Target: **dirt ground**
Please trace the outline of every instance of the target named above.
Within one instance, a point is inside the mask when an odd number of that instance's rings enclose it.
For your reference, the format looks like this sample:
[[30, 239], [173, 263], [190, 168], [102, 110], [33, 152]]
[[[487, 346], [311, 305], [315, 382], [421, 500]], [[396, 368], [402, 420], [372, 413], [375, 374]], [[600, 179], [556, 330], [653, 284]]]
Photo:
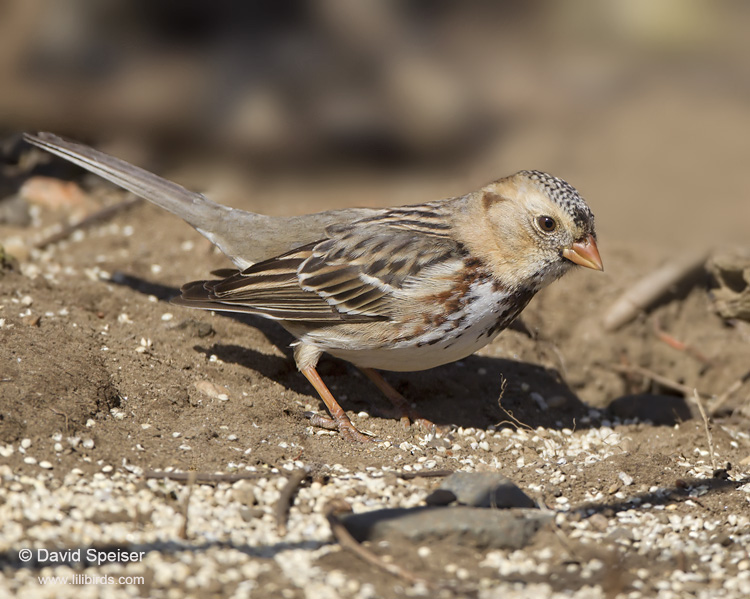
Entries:
[[[206, 240], [174, 217], [144, 202], [41, 250], [31, 250], [32, 243], [49, 235], [67, 214], [36, 207], [31, 227], [4, 227], [2, 237], [19, 258], [8, 262], [0, 280], [0, 446], [22, 447], [24, 438], [32, 442], [34, 463], [21, 450], [1, 459], [17, 475], [36, 476], [45, 460], [53, 482], [78, 467], [86, 477], [102, 470], [102, 464], [145, 469], [209, 472], [268, 471], [294, 459], [330, 475], [334, 464], [352, 472], [418, 465], [422, 453], [396, 451], [403, 442], [415, 444], [425, 433], [379, 415], [386, 402], [369, 382], [350, 365], [324, 357], [319, 372], [357, 424], [391, 446], [353, 444], [313, 430], [303, 412], [325, 409], [291, 359], [289, 334], [264, 319], [193, 311], [168, 303], [182, 284], [229, 264]], [[613, 426], [623, 440], [611, 457], [586, 467], [584, 475], [551, 479], [547, 468], [519, 468], [518, 453], [503, 455], [500, 445], [492, 445], [496, 468], [524, 489], [538, 489], [536, 498], [552, 508], [561, 496], [577, 507], [589, 502], [591, 488], [605, 489], [605, 499], [592, 503], [595, 512], [610, 517], [627, 508], [613, 495], [620, 487], [617, 473], [626, 472], [642, 501], [673, 504], [677, 513], [705, 518], [747, 513], [747, 496], [735, 489], [748, 481], [750, 385], [738, 386], [711, 421], [717, 469], [729, 469], [712, 479], [707, 437], [694, 402], [683, 393], [628, 368], [645, 367], [669, 381], [717, 398], [747, 373], [750, 329], [744, 322], [725, 323], [713, 310], [708, 275], [664, 298], [660, 305], [616, 332], [606, 332], [601, 324], [607, 309], [625, 289], [673, 256], [660, 247], [601, 239], [605, 273], [577, 271], [538, 295], [521, 316], [527, 331], [507, 330], [487, 348], [461, 362], [422, 373], [385, 375], [428, 418], [445, 429], [441, 437], [451, 447], [457, 430], [494, 431], [504, 427], [583, 434], [587, 429]], [[634, 571], [643, 579], [677, 567], [689, 572], [693, 557], [666, 564], [612, 540], [595, 550], [573, 539], [561, 546], [558, 531], [546, 529], [536, 536], [531, 549], [549, 547], [561, 553], [550, 574], [513, 575], [512, 580], [530, 587], [544, 580], [555, 590], [580, 590], [584, 584], [600, 584], [611, 597], [630, 590]], [[456, 565], [475, 579], [487, 550], [434, 543], [429, 561], [417, 558], [408, 542], [387, 548], [394, 560], [426, 577], [446, 577], [446, 564]], [[392, 594], [399, 583], [344, 553], [322, 556], [317, 566], [374, 584], [380, 596]], [[586, 582], [570, 570], [569, 550], [580, 563], [596, 556], [608, 566]], [[457, 469], [477, 452], [467, 443], [438, 456], [439, 467]], [[94, 179], [78, 180], [95, 200], [111, 204], [126, 197]], [[589, 198], [600, 222], [608, 223], [608, 208]], [[328, 203], [343, 204], [354, 192], [343, 187]], [[685, 344], [688, 349], [675, 347], [659, 338], [660, 331]], [[690, 464], [708, 468], [708, 478], [698, 481]], [[421, 493], [438, 484], [426, 478], [414, 483]], [[290, 212], [315, 208], [291, 203], [276, 208]], [[708, 485], [699, 500], [689, 493], [698, 484]], [[368, 189], [373, 197], [383, 184], [374, 179]], [[656, 487], [667, 490], [667, 496], [651, 495]], [[534, 449], [521, 452], [536, 459]], [[65, 441], [78, 436], [79, 446]]]
[[[336, 437], [309, 437], [304, 411], [325, 409], [291, 360], [291, 336], [271, 322], [256, 317], [216, 314], [170, 305], [181, 284], [229, 264], [204, 238], [174, 217], [144, 202], [116, 216], [111, 222], [73, 233], [72, 238], [37, 251], [2, 272], [3, 354], [3, 415], [0, 443], [14, 443], [23, 438], [49, 439], [55, 431], [81, 435], [91, 418], [97, 453], [111, 448], [131, 463], [156, 468], [223, 470], [233, 454], [216, 436], [217, 427], [229, 424], [251, 435], [249, 441], [295, 439], [304, 443], [307, 458], [326, 464], [346, 456], [368, 466], [378, 452], [345, 443]], [[538, 295], [520, 318], [528, 331], [509, 330], [475, 356], [430, 372], [386, 375], [435, 424], [485, 429], [508, 419], [506, 409], [528, 427], [577, 428], [590, 406], [602, 410], [623, 396], [650, 393], [673, 400], [683, 394], [635, 372], [623, 373], [629, 365], [647, 368], [678, 384], [718, 397], [747, 372], [748, 325], [740, 321], [726, 323], [712, 309], [709, 275], [702, 275], [693, 287], [667, 295], [662, 304], [616, 332], [605, 332], [602, 318], [621, 292], [673, 256], [648, 247], [610, 246], [604, 239], [605, 273], [578, 270]], [[332, 358], [323, 358], [320, 373], [349, 412], [377, 411], [387, 403], [357, 370]], [[743, 426], [748, 388], [744, 385], [720, 410], [721, 423]], [[380, 438], [400, 442], [415, 433], [386, 418], [374, 417], [366, 424]], [[253, 456], [257, 464], [272, 464], [285, 457], [272, 442]], [[694, 403], [669, 401], [675, 424], [694, 411]], [[199, 462], [176, 449], [187, 439], [202, 445]], [[13, 233], [42, 238], [51, 230], [43, 226], [5, 233], [14, 248]], [[553, 400], [554, 408], [543, 410], [528, 395], [534, 391]], [[659, 339], [660, 332], [684, 343], [688, 350], [677, 349]], [[57, 457], [61, 466], [71, 467], [78, 457], [73, 451]], [[42, 209], [41, 221], [55, 222], [61, 214]], [[98, 194], [117, 199], [119, 192], [100, 189]], [[170, 431], [182, 431], [182, 437], [172, 439]], [[211, 397], [223, 392], [229, 399]]]
[[[750, 598], [750, 322], [718, 316], [715, 283], [706, 270], [672, 287], [622, 328], [607, 331], [603, 322], [618, 297], [659, 268], [695, 251], [714, 258], [733, 248], [749, 253], [749, 12], [742, 3], [660, 2], [399, 3], [332, 1], [316, 3], [234, 3], [28, 2], [5, 3], [0, 29], [0, 597], [236, 597], [300, 599], [411, 597], [634, 599]], [[578, 269], [539, 294], [522, 313], [523, 328], [508, 330], [474, 356], [432, 371], [383, 374], [438, 430], [407, 429], [385, 415], [387, 402], [364, 376], [347, 364], [324, 356], [318, 370], [355, 424], [383, 442], [360, 446], [311, 427], [304, 412], [326, 410], [291, 358], [290, 335], [270, 321], [190, 310], [169, 303], [182, 286], [230, 263], [191, 227], [144, 201], [71, 231], [63, 228], [130, 198], [124, 192], [21, 143], [20, 132], [40, 129], [84, 141], [237, 208], [285, 216], [341, 207], [413, 204], [462, 194], [520, 169], [540, 169], [562, 177], [578, 188], [594, 212], [604, 273]], [[325, 513], [329, 501], [344, 499], [355, 513], [422, 506], [443, 479], [424, 475], [438, 471], [502, 472], [553, 518], [525, 547], [494, 549], [465, 538], [388, 539], [363, 543], [374, 554], [422, 579], [415, 584], [364, 561], [334, 540]], [[94, 547], [144, 550], [139, 563], [23, 562], [21, 550]], [[142, 575], [139, 583], [43, 585], [38, 575]], [[239, 482], [191, 485], [146, 475], [162, 470], [247, 476]], [[308, 468], [286, 517], [277, 511], [287, 479]], [[750, 269], [725, 281], [730, 291], [750, 297]], [[707, 427], [693, 398], [696, 389], [709, 416]]]

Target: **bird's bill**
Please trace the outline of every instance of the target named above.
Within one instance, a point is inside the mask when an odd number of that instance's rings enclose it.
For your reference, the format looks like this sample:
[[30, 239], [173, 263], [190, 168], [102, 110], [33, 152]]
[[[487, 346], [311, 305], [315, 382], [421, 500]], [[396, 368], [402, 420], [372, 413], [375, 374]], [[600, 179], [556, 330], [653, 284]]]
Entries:
[[593, 236], [589, 235], [584, 241], [573, 243], [571, 247], [563, 249], [562, 253], [563, 257], [578, 265], [596, 270], [603, 271], [603, 266], [596, 242]]

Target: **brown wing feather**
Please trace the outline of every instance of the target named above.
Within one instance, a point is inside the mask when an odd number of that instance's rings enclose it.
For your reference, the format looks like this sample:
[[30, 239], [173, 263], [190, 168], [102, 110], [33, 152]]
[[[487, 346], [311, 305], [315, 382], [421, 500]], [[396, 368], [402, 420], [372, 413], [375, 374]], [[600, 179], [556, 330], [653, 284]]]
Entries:
[[383, 218], [328, 229], [329, 238], [291, 251], [266, 261], [261, 262], [221, 280], [192, 282], [182, 288], [182, 297], [175, 303], [207, 309], [256, 313], [275, 319], [314, 322], [365, 322], [393, 318], [400, 300], [411, 283], [434, 266], [460, 256], [463, 250], [439, 229], [437, 235], [429, 234], [430, 226], [424, 231], [394, 227], [391, 213], [384, 212]]
[[242, 271], [238, 271], [224, 279], [211, 281], [196, 281], [181, 287], [182, 296], [173, 300], [176, 304], [211, 310], [253, 313], [279, 320], [298, 320], [312, 322], [369, 321], [370, 317], [363, 318], [339, 313], [317, 294], [300, 289], [297, 270], [309, 256], [315, 244], [311, 244], [269, 260], [258, 263]]
[[338, 227], [336, 236], [318, 244], [312, 249], [311, 257], [302, 264], [298, 273], [299, 283], [304, 290], [315, 292], [341, 313], [393, 318], [403, 291], [428, 268], [460, 255], [462, 251], [458, 244], [447, 238], [425, 235], [398, 229], [379, 223], [364, 227], [353, 225], [345, 229]]

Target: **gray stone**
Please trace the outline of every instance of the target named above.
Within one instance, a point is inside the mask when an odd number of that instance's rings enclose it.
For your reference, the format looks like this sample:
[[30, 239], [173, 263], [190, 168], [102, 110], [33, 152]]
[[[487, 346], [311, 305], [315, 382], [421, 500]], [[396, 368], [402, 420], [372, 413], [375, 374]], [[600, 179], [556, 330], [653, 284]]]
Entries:
[[425, 498], [425, 504], [433, 506], [444, 506], [456, 502], [457, 498], [453, 492], [447, 489], [438, 488]]
[[509, 479], [501, 474], [490, 472], [478, 473], [456, 472], [444, 480], [437, 491], [426, 498], [427, 505], [445, 505], [451, 501], [446, 501], [449, 496], [446, 492], [452, 493], [457, 503], [474, 507], [495, 508], [533, 508], [537, 505], [516, 485]]
[[454, 542], [479, 548], [497, 548], [518, 549], [524, 547], [541, 527], [552, 519], [553, 515], [535, 510], [495, 510], [463, 506], [443, 507], [428, 507], [386, 509], [351, 515], [342, 520], [345, 526], [358, 541], [378, 541], [399, 538], [404, 538], [415, 543], [440, 540], [450, 537]]
[[27, 202], [17, 194], [0, 199], [0, 224], [6, 224], [12, 226], [28, 227], [31, 223], [31, 218]]

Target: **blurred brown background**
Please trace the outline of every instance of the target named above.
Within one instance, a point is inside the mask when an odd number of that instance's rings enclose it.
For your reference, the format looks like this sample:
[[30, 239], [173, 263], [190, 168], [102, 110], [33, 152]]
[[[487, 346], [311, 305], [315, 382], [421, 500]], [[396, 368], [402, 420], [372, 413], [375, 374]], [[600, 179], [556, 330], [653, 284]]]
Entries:
[[47, 130], [90, 143], [211, 194], [218, 201], [271, 213], [303, 212], [346, 205], [385, 205], [413, 203], [455, 195], [522, 168], [546, 169], [577, 186], [595, 210], [604, 258], [609, 245], [636, 243], [670, 247], [746, 241], [750, 214], [750, 179], [743, 172], [750, 153], [750, 5], [693, 0], [602, 0], [558, 2], [481, 2], [350, 0], [233, 2], [122, 0], [7, 0], [0, 4], [0, 129], [4, 175], [13, 171], [21, 153], [20, 130]]

